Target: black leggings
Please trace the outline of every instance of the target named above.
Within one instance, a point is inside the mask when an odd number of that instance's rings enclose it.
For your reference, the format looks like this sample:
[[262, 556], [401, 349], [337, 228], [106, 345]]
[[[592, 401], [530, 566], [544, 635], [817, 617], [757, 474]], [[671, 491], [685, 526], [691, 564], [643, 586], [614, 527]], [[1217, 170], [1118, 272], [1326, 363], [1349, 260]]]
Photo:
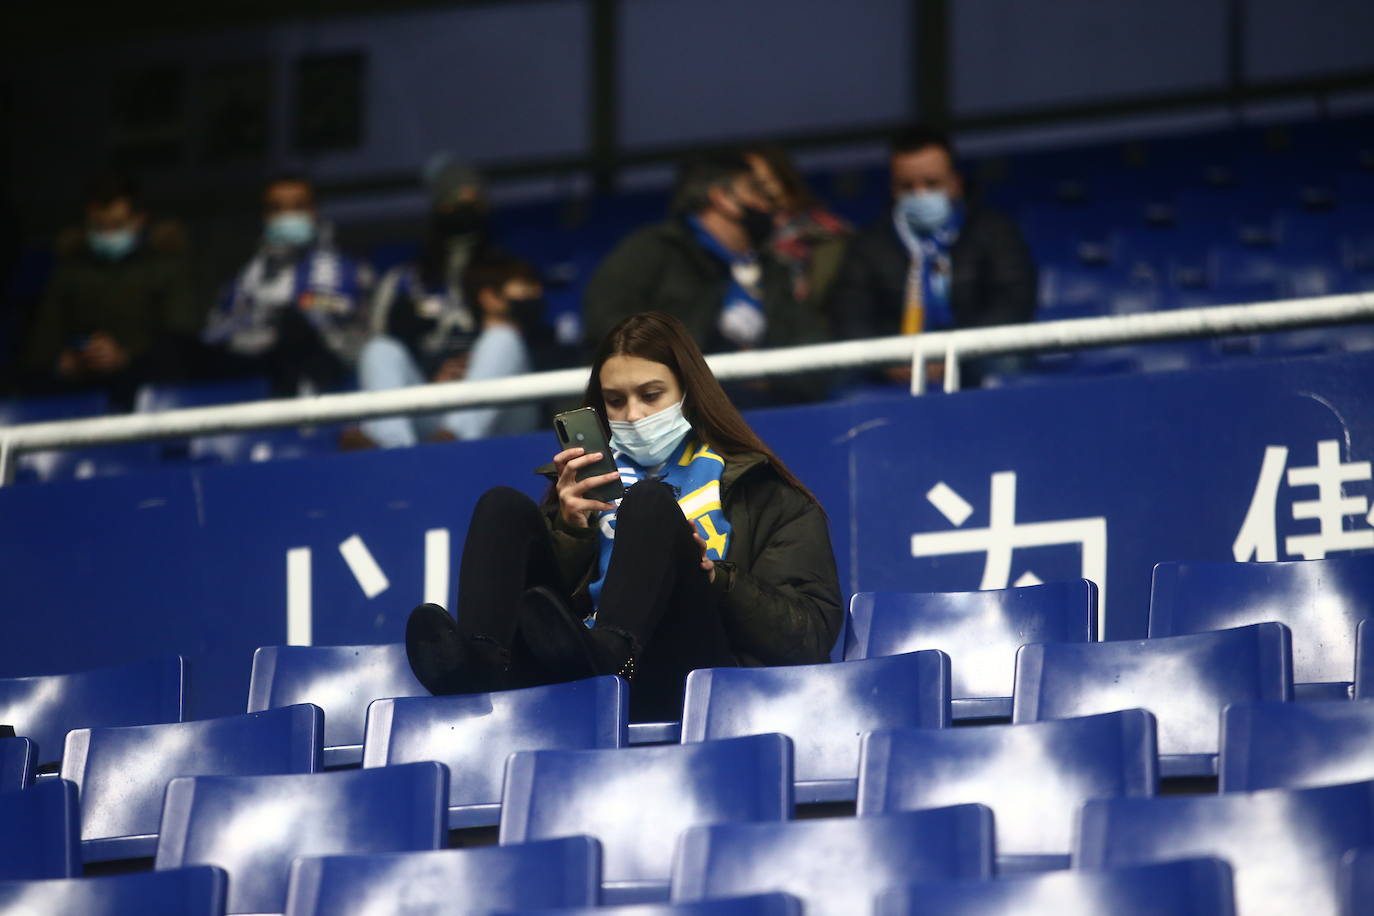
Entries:
[[[669, 486], [657, 481], [642, 481], [629, 488], [616, 515], [616, 542], [601, 593], [596, 624], [630, 634], [640, 647], [631, 688], [631, 719], [637, 722], [679, 718], [686, 676], [692, 669], [736, 665], [720, 613], [718, 596], [700, 565], [700, 550]], [[564, 583], [554, 556], [550, 534], [540, 508], [523, 493], [500, 486], [484, 493], [474, 510], [460, 562], [457, 623], [463, 635], [487, 637], [511, 651], [513, 669], [535, 683], [540, 677], [518, 636], [518, 602], [525, 589], [542, 585], [569, 599], [576, 583]]]

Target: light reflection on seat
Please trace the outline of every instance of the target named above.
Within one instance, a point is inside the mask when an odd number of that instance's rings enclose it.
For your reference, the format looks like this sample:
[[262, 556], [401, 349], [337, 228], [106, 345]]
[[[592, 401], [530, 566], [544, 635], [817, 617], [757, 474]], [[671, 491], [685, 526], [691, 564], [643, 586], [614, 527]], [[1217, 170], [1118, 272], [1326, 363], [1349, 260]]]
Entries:
[[1305, 703], [1263, 703], [1231, 705], [1223, 712], [1220, 766], [1220, 791], [1235, 791], [1327, 785], [1374, 779], [1374, 699], [1320, 701]]

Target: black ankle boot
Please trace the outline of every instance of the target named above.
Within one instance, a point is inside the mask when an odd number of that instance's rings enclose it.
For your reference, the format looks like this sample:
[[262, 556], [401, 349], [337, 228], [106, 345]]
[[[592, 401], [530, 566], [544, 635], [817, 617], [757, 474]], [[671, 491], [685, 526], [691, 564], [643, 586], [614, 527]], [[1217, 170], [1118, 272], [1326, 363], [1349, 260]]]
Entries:
[[413, 610], [408, 620], [406, 631], [406, 650], [411, 669], [422, 685], [434, 695], [448, 695], [487, 692], [504, 689], [509, 675], [509, 653], [493, 640], [482, 637], [466, 637], [461, 634], [453, 617], [436, 604], [422, 604]]
[[520, 602], [520, 636], [539, 665], [554, 679], [564, 681], [613, 674], [629, 679], [633, 677], [634, 663], [638, 648], [632, 636], [617, 629], [597, 627], [589, 628], [573, 614], [561, 597], [547, 588], [541, 586], [526, 590]]

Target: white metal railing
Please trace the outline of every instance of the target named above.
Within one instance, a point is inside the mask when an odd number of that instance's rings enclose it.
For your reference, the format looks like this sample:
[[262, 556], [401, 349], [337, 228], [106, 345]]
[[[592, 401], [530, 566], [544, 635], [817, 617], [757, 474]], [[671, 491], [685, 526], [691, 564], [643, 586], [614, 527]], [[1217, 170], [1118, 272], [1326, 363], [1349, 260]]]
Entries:
[[[944, 359], [946, 366], [944, 390], [958, 390], [958, 361], [973, 357], [1076, 349], [1184, 338], [1244, 334], [1283, 329], [1374, 320], [1374, 293], [1356, 293], [1303, 299], [958, 330], [715, 355], [707, 359], [719, 379], [734, 380], [912, 363], [912, 394], [922, 394], [927, 360]], [[588, 369], [579, 368], [491, 380], [438, 383], [385, 391], [350, 393], [143, 414], [135, 414], [0, 427], [0, 485], [12, 479], [14, 458], [24, 452], [360, 419], [380, 416], [431, 413], [460, 408], [516, 403], [578, 394], [586, 384]]]

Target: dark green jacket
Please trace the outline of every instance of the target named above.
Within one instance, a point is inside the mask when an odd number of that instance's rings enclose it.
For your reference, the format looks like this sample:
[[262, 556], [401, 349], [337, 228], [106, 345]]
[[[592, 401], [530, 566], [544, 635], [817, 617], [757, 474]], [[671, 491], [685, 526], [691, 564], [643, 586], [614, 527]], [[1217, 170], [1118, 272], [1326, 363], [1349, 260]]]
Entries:
[[[717, 564], [713, 585], [721, 597], [721, 611], [734, 654], [741, 664], [759, 666], [826, 662], [842, 623], [842, 600], [826, 518], [820, 506], [782, 479], [762, 455], [751, 452], [727, 456], [721, 479], [722, 508], [732, 528], [726, 559]], [[572, 599], [579, 612], [591, 612], [588, 586], [595, 575], [600, 538], [595, 518], [587, 529], [564, 524], [555, 502], [545, 508], [556, 555], [566, 583], [578, 583]], [[548, 475], [551, 465], [538, 470]]]
[[[717, 321], [731, 280], [728, 265], [701, 245], [687, 222], [674, 218], [640, 229], [625, 239], [601, 262], [585, 290], [583, 308], [585, 339], [593, 348], [618, 321], [635, 313], [653, 310], [665, 312], [679, 318], [705, 353], [735, 349], [717, 332]], [[789, 271], [766, 251], [760, 255], [762, 297], [767, 326], [762, 346], [775, 347], [817, 342], [824, 339], [824, 328], [812, 309], [804, 309], [794, 301]]]

